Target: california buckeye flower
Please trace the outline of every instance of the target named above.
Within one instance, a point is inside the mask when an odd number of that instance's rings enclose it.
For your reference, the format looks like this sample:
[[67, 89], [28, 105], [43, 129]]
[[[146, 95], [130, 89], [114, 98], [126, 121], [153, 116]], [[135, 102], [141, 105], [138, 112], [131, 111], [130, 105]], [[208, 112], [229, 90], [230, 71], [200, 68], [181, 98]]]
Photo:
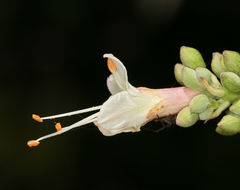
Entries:
[[43, 122], [44, 120], [53, 119], [89, 112], [97, 112], [69, 126], [63, 127], [58, 122], [56, 125], [57, 132], [41, 137], [35, 140], [31, 140], [27, 143], [30, 147], [39, 145], [40, 141], [66, 132], [72, 129], [91, 123], [95, 124], [102, 134], [106, 136], [112, 136], [120, 133], [131, 132], [139, 132], [145, 124], [153, 120], [163, 117], [176, 114], [183, 108], [188, 105], [192, 98], [198, 94], [199, 92], [186, 87], [182, 87], [162, 89], [153, 89], [142, 87], [137, 88], [131, 85], [128, 80], [127, 70], [121, 61], [111, 54], [104, 54], [103, 58], [107, 58], [107, 64], [111, 74], [107, 79], [107, 86], [111, 94], [111, 95], [102, 105], [67, 113], [44, 117], [41, 117], [35, 114], [32, 115], [33, 119], [39, 122]]

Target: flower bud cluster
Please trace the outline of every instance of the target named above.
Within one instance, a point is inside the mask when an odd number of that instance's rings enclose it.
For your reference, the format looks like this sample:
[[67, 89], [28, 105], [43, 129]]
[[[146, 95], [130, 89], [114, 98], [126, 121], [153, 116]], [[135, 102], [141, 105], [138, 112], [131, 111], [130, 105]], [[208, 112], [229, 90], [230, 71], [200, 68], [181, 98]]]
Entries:
[[230, 106], [229, 111], [217, 125], [216, 132], [223, 135], [232, 135], [240, 133], [240, 61], [240, 54], [233, 51], [224, 51], [222, 54], [218, 53], [213, 53], [211, 65], [212, 72], [206, 68], [206, 65], [199, 51], [190, 47], [183, 46], [180, 50], [180, 57], [182, 64], [176, 64], [174, 70], [176, 80], [182, 85], [200, 92], [191, 101], [188, 106], [182, 109], [177, 115], [176, 124], [182, 127], [189, 127], [195, 124], [199, 120], [203, 120], [206, 122], [209, 120], [217, 117]]

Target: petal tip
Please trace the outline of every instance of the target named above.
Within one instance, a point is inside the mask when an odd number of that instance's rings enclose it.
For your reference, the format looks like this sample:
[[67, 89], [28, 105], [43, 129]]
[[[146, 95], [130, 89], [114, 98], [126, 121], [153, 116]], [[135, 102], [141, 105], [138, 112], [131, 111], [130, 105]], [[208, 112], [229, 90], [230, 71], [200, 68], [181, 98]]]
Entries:
[[113, 54], [109, 53], [107, 53], [103, 55], [103, 58], [110, 58], [114, 57]]

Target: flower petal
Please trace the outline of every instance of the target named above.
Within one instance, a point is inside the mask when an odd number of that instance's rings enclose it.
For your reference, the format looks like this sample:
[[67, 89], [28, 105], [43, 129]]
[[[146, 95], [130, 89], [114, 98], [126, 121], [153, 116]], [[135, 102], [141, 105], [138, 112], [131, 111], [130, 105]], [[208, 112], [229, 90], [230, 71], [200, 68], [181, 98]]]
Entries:
[[104, 54], [103, 58], [108, 58], [108, 63], [109, 69], [112, 73], [113, 77], [115, 80], [115, 81], [121, 90], [127, 90], [129, 85], [128, 82], [128, 78], [126, 69], [120, 60], [115, 57], [111, 54]]
[[126, 91], [121, 92], [116, 94], [112, 96], [103, 104], [95, 124], [99, 127], [99, 129], [104, 135], [109, 136], [124, 132], [135, 132], [140, 131], [140, 127], [149, 122], [149, 118], [146, 118], [149, 112], [161, 99], [156, 96], [152, 96], [143, 94], [139, 92], [133, 96]]
[[122, 91], [122, 90], [117, 84], [115, 81], [115, 80], [112, 74], [107, 78], [107, 86], [111, 94], [113, 94], [113, 95], [117, 93]]

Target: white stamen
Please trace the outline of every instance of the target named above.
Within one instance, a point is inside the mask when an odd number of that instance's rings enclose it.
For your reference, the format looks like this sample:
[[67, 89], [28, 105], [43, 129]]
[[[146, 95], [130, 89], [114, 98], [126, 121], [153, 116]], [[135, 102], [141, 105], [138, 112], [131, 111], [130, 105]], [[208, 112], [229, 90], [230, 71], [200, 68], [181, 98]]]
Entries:
[[36, 140], [37, 141], [39, 142], [40, 141], [44, 139], [46, 139], [54, 136], [59, 135], [72, 129], [78, 127], [85, 125], [89, 123], [95, 122], [97, 119], [97, 115], [98, 117], [99, 112], [98, 112], [94, 114], [89, 116], [89, 117], [83, 119], [78, 122], [75, 123], [69, 126], [62, 128], [62, 130], [57, 132], [55, 132], [51, 134], [44, 136]]
[[98, 110], [102, 107], [100, 106], [96, 106], [94, 107], [88, 108], [76, 111], [66, 113], [62, 114], [59, 114], [51, 116], [41, 117], [42, 120], [54, 119], [57, 118], [69, 116], [75, 115], [79, 114], [93, 111]]

